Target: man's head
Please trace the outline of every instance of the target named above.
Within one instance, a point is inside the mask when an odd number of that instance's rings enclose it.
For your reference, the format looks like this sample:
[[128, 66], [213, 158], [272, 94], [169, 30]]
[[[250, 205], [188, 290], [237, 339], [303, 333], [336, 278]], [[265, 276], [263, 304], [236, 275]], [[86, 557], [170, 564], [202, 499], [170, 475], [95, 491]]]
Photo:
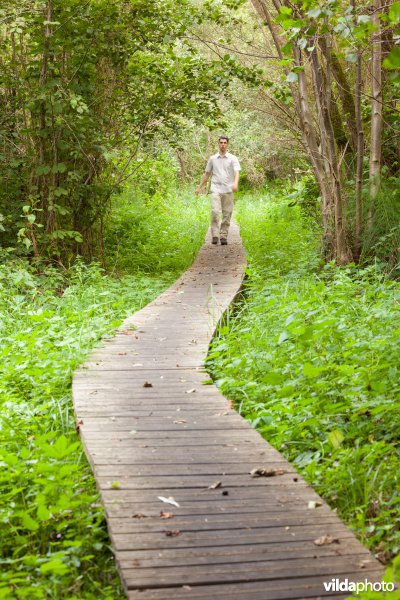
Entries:
[[228, 146], [229, 142], [229, 138], [226, 136], [220, 136], [218, 140], [219, 146], [219, 150], [221, 154], [225, 154], [227, 151]]

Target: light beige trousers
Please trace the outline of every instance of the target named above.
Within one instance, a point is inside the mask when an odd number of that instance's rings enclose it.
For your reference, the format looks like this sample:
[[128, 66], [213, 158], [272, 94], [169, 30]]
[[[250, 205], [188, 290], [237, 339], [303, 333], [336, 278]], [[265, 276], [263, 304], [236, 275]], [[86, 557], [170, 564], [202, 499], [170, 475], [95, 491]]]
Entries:
[[[231, 217], [233, 210], [233, 193], [219, 193], [213, 192], [211, 195], [211, 237], [227, 238]], [[222, 214], [222, 221], [221, 218], [221, 212]]]

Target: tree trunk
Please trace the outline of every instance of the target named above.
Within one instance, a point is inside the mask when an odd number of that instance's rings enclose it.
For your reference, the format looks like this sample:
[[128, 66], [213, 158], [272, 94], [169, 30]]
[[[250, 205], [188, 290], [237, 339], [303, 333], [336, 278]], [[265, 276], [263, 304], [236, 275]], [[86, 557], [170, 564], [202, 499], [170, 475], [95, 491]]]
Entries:
[[326, 61], [326, 72], [324, 77], [321, 63], [318, 55], [318, 51], [315, 46], [311, 53], [311, 59], [313, 79], [318, 116], [321, 132], [321, 145], [325, 161], [329, 198], [329, 207], [333, 207], [334, 227], [334, 254], [336, 259], [339, 264], [345, 264], [351, 260], [351, 253], [347, 243], [345, 229], [343, 205], [343, 193], [340, 175], [340, 171], [332, 123], [329, 108], [331, 93], [330, 87], [331, 77], [331, 68], [329, 46], [329, 40], [326, 39], [327, 50]]
[[[357, 147], [357, 131], [356, 124], [355, 103], [347, 77], [338, 58], [334, 52], [330, 51], [330, 59], [332, 71], [332, 74], [337, 84], [337, 91], [339, 96], [343, 111], [344, 118], [349, 136], [348, 139], [350, 146], [354, 151]], [[320, 47], [326, 59], [327, 58], [328, 50], [325, 37], [324, 37], [319, 40]]]
[[368, 223], [370, 228], [372, 226], [375, 201], [380, 189], [380, 179], [382, 155], [382, 93], [382, 35], [379, 15], [382, 10], [382, 0], [374, 0], [373, 7], [372, 23], [376, 29], [373, 36], [372, 43], [372, 61], [371, 65], [372, 85], [371, 116], [371, 140], [369, 169], [370, 187], [370, 206], [368, 216]]
[[361, 251], [363, 224], [363, 208], [362, 197], [363, 175], [364, 143], [364, 135], [361, 111], [362, 77], [361, 48], [357, 52], [356, 75], [355, 112], [356, 117], [357, 139], [357, 153], [356, 176], [355, 203], [356, 215], [354, 250], [354, 256], [358, 261]]

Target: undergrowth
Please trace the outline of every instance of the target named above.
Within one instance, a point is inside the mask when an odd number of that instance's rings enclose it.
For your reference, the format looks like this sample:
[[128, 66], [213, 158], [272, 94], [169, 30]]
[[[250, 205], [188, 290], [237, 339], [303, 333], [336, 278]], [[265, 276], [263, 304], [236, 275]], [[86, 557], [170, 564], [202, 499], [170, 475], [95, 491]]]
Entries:
[[[151, 240], [153, 254], [159, 257], [153, 267], [147, 262], [146, 243], [141, 246], [145, 256], [144, 264], [147, 274], [140, 273], [139, 248], [135, 249], [134, 275], [126, 275], [119, 279], [107, 276], [96, 263], [86, 266], [80, 259], [68, 271], [62, 272], [48, 266], [32, 268], [25, 262], [12, 261], [0, 267], [0, 390], [1, 402], [0, 425], [1, 502], [0, 507], [0, 545], [1, 551], [0, 598], [37, 599], [102, 599], [116, 600], [123, 597], [94, 480], [76, 432], [70, 389], [72, 374], [101, 336], [110, 333], [129, 314], [137, 310], [159, 294], [188, 264], [201, 242], [200, 236], [194, 236], [191, 248], [184, 247], [188, 230], [192, 233], [198, 226], [193, 212], [180, 203], [181, 219], [170, 227], [170, 234], [174, 236], [175, 257], [171, 264], [171, 254], [166, 254], [163, 264], [163, 240], [155, 235]], [[143, 215], [148, 229], [160, 230], [165, 224], [155, 211], [151, 218], [148, 213]], [[168, 276], [161, 275], [162, 270], [169, 271]]]
[[400, 552], [400, 450], [399, 441], [400, 419], [399, 351], [400, 311], [398, 282], [387, 279], [377, 266], [339, 268], [332, 264], [321, 268], [313, 223], [299, 207], [290, 202], [290, 192], [284, 189], [276, 193], [265, 193], [257, 198], [245, 197], [237, 203], [237, 215], [248, 256], [248, 268], [245, 299], [223, 323], [214, 340], [208, 359], [208, 369], [225, 395], [234, 400], [236, 407], [265, 438], [295, 464], [305, 478], [357, 533], [364, 543], [386, 562]]
[[209, 220], [209, 198], [202, 196], [195, 198], [192, 188], [177, 190], [171, 186], [162, 186], [158, 179], [163, 179], [163, 170], [157, 176], [157, 181], [153, 182], [155, 194], [151, 196], [137, 188], [127, 188], [124, 193], [114, 199], [113, 206], [106, 232], [107, 256], [107, 263], [110, 269], [130, 273], [138, 271], [149, 273], [180, 272], [191, 265], [199, 247], [203, 242]]

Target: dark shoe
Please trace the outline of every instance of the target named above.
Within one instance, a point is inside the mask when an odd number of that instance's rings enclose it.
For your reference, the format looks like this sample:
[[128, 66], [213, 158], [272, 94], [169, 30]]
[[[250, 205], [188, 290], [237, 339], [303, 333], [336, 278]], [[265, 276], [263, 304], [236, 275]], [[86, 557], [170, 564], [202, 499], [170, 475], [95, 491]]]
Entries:
[[212, 244], [214, 244], [214, 245], [218, 244], [218, 237], [213, 237], [212, 240]]
[[222, 237], [220, 241], [221, 245], [227, 245], [227, 239], [223, 238]]

